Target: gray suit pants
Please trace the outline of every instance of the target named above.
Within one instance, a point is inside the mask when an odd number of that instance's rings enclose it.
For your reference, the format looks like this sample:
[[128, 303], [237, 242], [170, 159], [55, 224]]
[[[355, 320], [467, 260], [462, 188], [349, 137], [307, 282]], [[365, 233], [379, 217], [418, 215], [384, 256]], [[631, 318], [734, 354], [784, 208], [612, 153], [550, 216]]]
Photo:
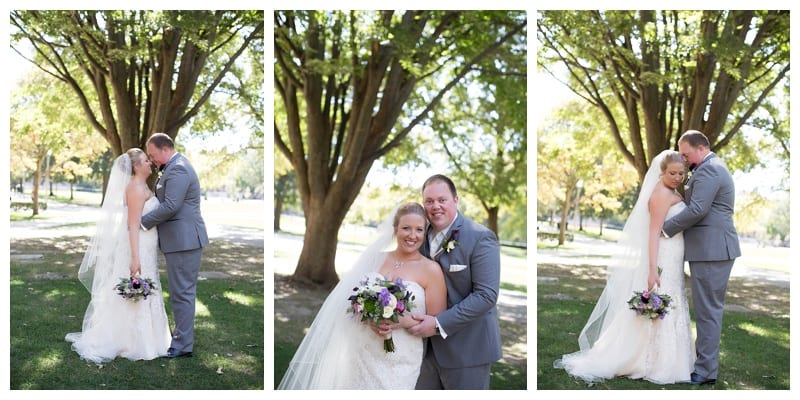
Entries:
[[692, 296], [697, 333], [696, 346], [697, 358], [694, 367], [694, 372], [705, 378], [716, 379], [718, 374], [720, 341], [725, 300], [727, 286], [734, 260], [704, 262], [690, 261]]
[[455, 368], [444, 368], [440, 366], [436, 360], [433, 349], [429, 340], [425, 340], [427, 348], [427, 350], [421, 366], [420, 372], [415, 389], [420, 390], [488, 390], [490, 387], [490, 376], [491, 364], [485, 364], [471, 367]]
[[193, 352], [194, 327], [196, 288], [202, 253], [202, 248], [191, 250], [165, 253], [169, 283], [169, 292], [174, 322], [174, 328], [172, 332], [172, 342], [170, 347], [174, 348], [177, 352]]

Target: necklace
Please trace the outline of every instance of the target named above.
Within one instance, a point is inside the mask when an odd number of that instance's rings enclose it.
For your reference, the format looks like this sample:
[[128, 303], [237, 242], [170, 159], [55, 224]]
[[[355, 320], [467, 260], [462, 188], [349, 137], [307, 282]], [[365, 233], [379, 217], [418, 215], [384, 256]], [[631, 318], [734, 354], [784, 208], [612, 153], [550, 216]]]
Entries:
[[417, 258], [413, 258], [404, 260], [394, 260], [393, 263], [393, 269], [397, 270], [398, 269], [402, 267], [405, 263], [406, 262], [414, 262], [419, 261], [420, 257], [415, 257]]

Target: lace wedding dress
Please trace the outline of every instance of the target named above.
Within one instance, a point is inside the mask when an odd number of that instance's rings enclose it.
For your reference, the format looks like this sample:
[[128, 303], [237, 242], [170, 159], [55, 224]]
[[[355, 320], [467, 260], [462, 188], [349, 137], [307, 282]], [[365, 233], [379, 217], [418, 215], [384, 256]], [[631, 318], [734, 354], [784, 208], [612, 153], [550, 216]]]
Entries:
[[[357, 259], [326, 298], [293, 356], [276, 389], [284, 390], [335, 389], [414, 389], [423, 359], [423, 339], [410, 335], [404, 328], [395, 329], [392, 335], [396, 352], [384, 352], [383, 341], [366, 323], [361, 323], [359, 317], [348, 312], [351, 306], [348, 299], [365, 278], [383, 277], [377, 272], [385, 261], [390, 247], [396, 245], [394, 220], [397, 210], [397, 206], [379, 225], [375, 239]], [[413, 281], [404, 281], [409, 291], [414, 295], [414, 306], [409, 312], [416, 314], [426, 314], [424, 287]]]
[[[684, 243], [682, 233], [668, 239], [662, 237], [659, 244], [658, 265], [663, 268], [660, 279], [661, 286], [658, 292], [671, 295], [673, 308], [662, 320], [652, 320], [638, 315], [632, 310], [615, 313], [611, 319], [603, 322], [603, 328], [591, 347], [586, 348], [574, 353], [565, 355], [554, 363], [555, 368], [563, 368], [571, 375], [588, 382], [597, 382], [621, 375], [633, 379], [644, 379], [661, 385], [689, 381], [695, 358], [695, 353], [684, 281]], [[630, 292], [623, 296], [615, 296], [609, 307], [625, 310], [628, 306], [626, 301], [634, 293]], [[667, 219], [686, 207], [682, 201], [669, 208]], [[644, 281], [638, 282], [639, 290], [644, 290], [647, 283], [645, 275]]]
[[[395, 346], [395, 352], [386, 352], [383, 347], [383, 339], [378, 336], [358, 316], [347, 313], [350, 304], [347, 299], [357, 283], [349, 281], [359, 276], [361, 281], [366, 277], [382, 277], [379, 273], [373, 271], [362, 274], [350, 274], [332, 291], [319, 311], [306, 336], [294, 356], [278, 387], [279, 390], [338, 389], [360, 390], [367, 389], [414, 389], [419, 374], [423, 356], [423, 339], [411, 335], [404, 329], [396, 329], [392, 335]], [[425, 314], [425, 291], [417, 282], [405, 281], [407, 288], [415, 297], [412, 313]]]
[[[93, 294], [83, 320], [82, 332], [68, 333], [65, 339], [72, 343], [72, 349], [78, 353], [82, 359], [96, 363], [102, 363], [121, 357], [133, 360], [150, 360], [166, 354], [171, 340], [167, 316], [164, 308], [163, 291], [157, 267], [158, 236], [156, 228], [139, 232], [139, 246], [142, 277], [153, 279], [158, 289], [153, 295], [136, 302], [124, 299], [114, 290], [113, 285], [121, 278], [129, 276], [130, 258], [121, 257], [106, 271], [102, 271], [102, 275], [110, 274], [110, 279], [104, 281], [114, 283], [106, 288], [92, 288]], [[159, 206], [159, 200], [153, 196], [144, 203], [143, 215]], [[99, 265], [96, 275], [101, 273]]]
[[[423, 356], [423, 340], [410, 334], [404, 329], [396, 329], [391, 336], [395, 344], [395, 352], [385, 352], [382, 339], [375, 334], [368, 326], [355, 319], [351, 322], [358, 325], [355, 335], [351, 341], [351, 357], [347, 359], [347, 364], [342, 365], [342, 375], [334, 387], [336, 389], [414, 389], [419, 374]], [[417, 283], [410, 281], [404, 281], [408, 290], [414, 294], [415, 298], [412, 313], [425, 314], [425, 293], [423, 288]], [[376, 277], [386, 279], [376, 272], [368, 274], [371, 278]]]

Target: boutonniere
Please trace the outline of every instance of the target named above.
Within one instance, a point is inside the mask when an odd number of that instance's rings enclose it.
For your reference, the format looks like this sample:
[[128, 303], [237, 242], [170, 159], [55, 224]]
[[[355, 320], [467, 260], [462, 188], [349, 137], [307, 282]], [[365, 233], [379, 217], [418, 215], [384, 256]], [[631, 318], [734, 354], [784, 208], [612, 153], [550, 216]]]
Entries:
[[459, 230], [453, 230], [451, 233], [449, 238], [444, 241], [442, 245], [442, 249], [446, 252], [449, 253], [459, 245], [458, 238], [458, 236]]

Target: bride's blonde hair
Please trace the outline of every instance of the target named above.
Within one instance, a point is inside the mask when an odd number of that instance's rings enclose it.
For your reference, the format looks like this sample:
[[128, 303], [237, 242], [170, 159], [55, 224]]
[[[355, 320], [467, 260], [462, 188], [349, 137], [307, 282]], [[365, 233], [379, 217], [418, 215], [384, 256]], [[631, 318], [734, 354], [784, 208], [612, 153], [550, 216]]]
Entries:
[[683, 165], [685, 170], [685, 162], [683, 158], [679, 152], [672, 150], [664, 151], [664, 156], [662, 160], [660, 165], [660, 169], [661, 173], [664, 173], [669, 165], [675, 163], [679, 163]]
[[400, 218], [406, 215], [412, 214], [416, 214], [422, 216], [427, 222], [426, 214], [423, 206], [418, 203], [414, 202], [408, 202], [400, 205], [395, 213], [393, 223], [393, 227], [397, 228]]
[[135, 171], [134, 170], [134, 166], [141, 164], [143, 156], [145, 156], [144, 151], [139, 148], [129, 148], [126, 152], [131, 161], [131, 170], [129, 174], [134, 175]]

